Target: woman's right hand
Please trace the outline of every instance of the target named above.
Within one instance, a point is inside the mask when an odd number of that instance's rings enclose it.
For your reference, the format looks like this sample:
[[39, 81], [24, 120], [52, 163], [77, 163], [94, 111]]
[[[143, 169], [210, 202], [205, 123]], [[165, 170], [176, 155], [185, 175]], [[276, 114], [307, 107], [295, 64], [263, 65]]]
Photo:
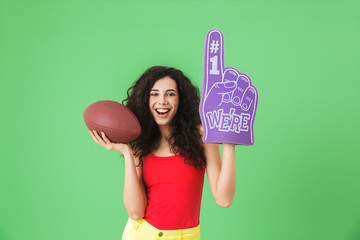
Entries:
[[94, 131], [89, 131], [96, 143], [104, 147], [109, 150], [112, 150], [117, 151], [123, 154], [124, 154], [127, 152], [133, 153], [130, 145], [128, 144], [118, 143], [114, 143], [109, 140], [106, 136], [104, 132], [101, 132], [102, 137], [98, 134], [96, 130], [92, 130]]

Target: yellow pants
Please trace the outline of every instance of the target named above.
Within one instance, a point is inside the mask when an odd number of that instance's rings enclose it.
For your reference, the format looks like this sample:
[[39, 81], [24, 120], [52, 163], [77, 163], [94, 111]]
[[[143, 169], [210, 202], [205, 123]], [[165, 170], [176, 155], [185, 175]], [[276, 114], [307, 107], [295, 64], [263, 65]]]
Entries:
[[123, 233], [122, 240], [200, 240], [200, 234], [201, 230], [200, 225], [194, 228], [174, 230], [159, 230], [143, 219], [137, 220], [133, 220], [129, 218], [129, 219], [126, 225]]

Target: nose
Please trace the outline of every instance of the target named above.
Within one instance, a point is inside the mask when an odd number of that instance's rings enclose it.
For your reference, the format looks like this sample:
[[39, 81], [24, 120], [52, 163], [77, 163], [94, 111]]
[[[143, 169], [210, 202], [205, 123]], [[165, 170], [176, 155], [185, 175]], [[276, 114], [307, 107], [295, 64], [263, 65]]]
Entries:
[[167, 104], [167, 100], [166, 95], [161, 95], [159, 99], [159, 103], [162, 104]]

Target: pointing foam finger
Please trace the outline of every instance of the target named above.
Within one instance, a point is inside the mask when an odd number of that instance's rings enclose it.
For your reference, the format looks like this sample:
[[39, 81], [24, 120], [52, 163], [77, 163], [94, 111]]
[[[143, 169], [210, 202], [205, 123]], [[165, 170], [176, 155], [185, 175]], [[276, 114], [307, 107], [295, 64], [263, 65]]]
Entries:
[[205, 40], [204, 59], [204, 79], [207, 83], [206, 88], [206, 95], [213, 85], [218, 82], [221, 82], [224, 68], [224, 52], [223, 35], [221, 31], [217, 30], [212, 30], [208, 32]]

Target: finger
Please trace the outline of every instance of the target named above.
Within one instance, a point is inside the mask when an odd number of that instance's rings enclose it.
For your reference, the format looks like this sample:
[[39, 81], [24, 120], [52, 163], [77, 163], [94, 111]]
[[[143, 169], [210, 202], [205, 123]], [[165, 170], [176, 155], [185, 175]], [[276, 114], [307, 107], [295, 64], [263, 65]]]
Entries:
[[222, 78], [224, 66], [224, 52], [223, 35], [221, 31], [215, 29], [208, 32], [205, 40], [204, 59], [203, 67], [204, 69], [203, 90], [205, 90], [205, 95], [207, 95], [212, 87], [215, 83], [222, 82]]
[[254, 122], [257, 106], [258, 98], [258, 94], [256, 88], [253, 86], [249, 86], [245, 91], [241, 104], [241, 109], [246, 112], [244, 114], [248, 116], [248, 117], [243, 119], [242, 121], [242, 125], [244, 124], [245, 126], [248, 125], [250, 129], [250, 143], [248, 144], [252, 145], [254, 142], [254, 133], [253, 129]]
[[251, 81], [249, 77], [245, 74], [240, 74], [240, 75], [237, 82], [238, 88], [240, 91], [245, 92], [246, 89], [251, 85]]
[[235, 81], [229, 81], [227, 82], [222, 82], [214, 84], [211, 90], [211, 95], [214, 94], [225, 94], [230, 93], [235, 90], [237, 86]]
[[93, 131], [95, 136], [98, 141], [99, 144], [105, 144], [104, 140], [100, 137], [96, 130]]
[[95, 142], [97, 142], [98, 141], [93, 132], [91, 131], [89, 131], [91, 135]]
[[237, 82], [236, 81], [238, 80], [239, 75], [238, 71], [234, 68], [230, 67], [227, 67], [224, 72], [224, 82], [233, 81]]
[[112, 143], [106, 136], [104, 132], [101, 132], [102, 137], [104, 140], [106, 144], [111, 144]]
[[221, 103], [230, 103], [231, 101], [231, 94], [233, 93], [225, 93], [227, 94], [223, 94], [222, 97]]
[[111, 150], [113, 150], [114, 146], [111, 141], [107, 138], [104, 132], [101, 132], [101, 135], [104, 140], [106, 149]]
[[255, 105], [257, 97], [257, 92], [253, 86], [250, 86], [250, 87], [246, 89], [242, 99], [241, 102], [241, 107], [244, 111], [248, 111], [251, 109], [255, 109]]
[[[234, 68], [229, 67], [224, 69], [224, 76], [223, 81], [226, 82], [237, 82], [239, 75], [238, 71]], [[223, 95], [223, 97], [222, 102], [226, 103], [230, 103], [232, 101], [233, 97], [233, 92], [231, 92], [231, 93]]]
[[237, 87], [232, 96], [232, 100], [231, 98], [232, 103], [236, 106], [240, 106], [242, 100], [245, 92], [251, 84], [251, 81], [249, 77], [245, 74], [239, 74], [239, 76], [237, 80]]
[[97, 134], [96, 130], [92, 130], [92, 134], [94, 138], [96, 141], [97, 142], [99, 142], [98, 134]]

